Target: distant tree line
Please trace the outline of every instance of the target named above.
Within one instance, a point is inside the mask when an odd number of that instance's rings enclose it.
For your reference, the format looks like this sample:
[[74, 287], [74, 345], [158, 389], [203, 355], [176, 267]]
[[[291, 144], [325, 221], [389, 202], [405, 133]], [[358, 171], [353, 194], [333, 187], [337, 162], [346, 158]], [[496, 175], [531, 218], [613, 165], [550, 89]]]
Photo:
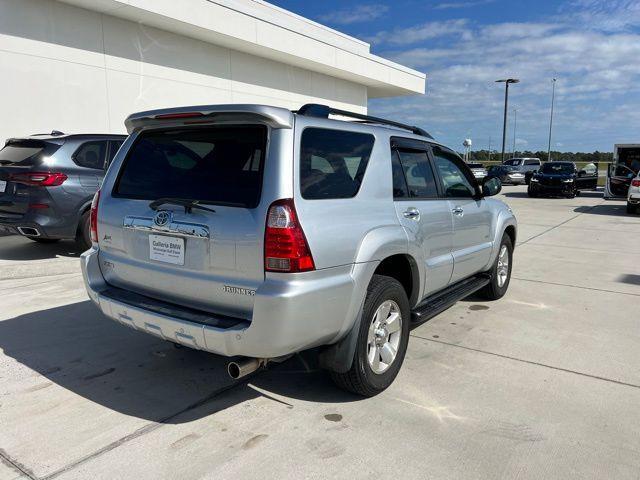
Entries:
[[[613, 152], [602, 152], [596, 151], [588, 153], [586, 152], [565, 152], [551, 151], [551, 160], [577, 162], [594, 163], [611, 162], [613, 159]], [[469, 153], [469, 161], [476, 162], [501, 161], [501, 152], [493, 151], [490, 154], [489, 150], [477, 150]], [[526, 157], [533, 158], [537, 158], [543, 161], [547, 160], [549, 154], [545, 151], [517, 151], [514, 153], [505, 153], [505, 159]]]

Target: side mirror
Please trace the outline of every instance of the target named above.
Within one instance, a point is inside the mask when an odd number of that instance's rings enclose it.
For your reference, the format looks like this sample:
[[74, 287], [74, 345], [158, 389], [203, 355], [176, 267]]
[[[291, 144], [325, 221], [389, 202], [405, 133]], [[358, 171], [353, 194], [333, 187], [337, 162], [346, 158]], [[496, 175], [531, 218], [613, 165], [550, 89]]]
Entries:
[[482, 184], [482, 195], [485, 197], [489, 197], [494, 196], [501, 192], [502, 184], [499, 178], [495, 177], [486, 177]]

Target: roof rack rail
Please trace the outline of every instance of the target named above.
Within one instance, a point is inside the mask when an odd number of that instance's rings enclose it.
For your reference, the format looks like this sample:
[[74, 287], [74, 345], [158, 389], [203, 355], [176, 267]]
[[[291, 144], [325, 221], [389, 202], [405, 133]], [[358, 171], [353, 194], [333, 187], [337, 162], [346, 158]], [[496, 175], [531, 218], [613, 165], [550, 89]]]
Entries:
[[327, 118], [332, 114], [360, 120], [366, 123], [376, 123], [395, 127], [406, 130], [418, 135], [433, 139], [431, 135], [423, 129], [416, 126], [412, 126], [381, 118], [343, 110], [337, 109], [326, 105], [316, 104], [306, 104], [295, 112], [299, 115], [310, 117], [323, 118]]

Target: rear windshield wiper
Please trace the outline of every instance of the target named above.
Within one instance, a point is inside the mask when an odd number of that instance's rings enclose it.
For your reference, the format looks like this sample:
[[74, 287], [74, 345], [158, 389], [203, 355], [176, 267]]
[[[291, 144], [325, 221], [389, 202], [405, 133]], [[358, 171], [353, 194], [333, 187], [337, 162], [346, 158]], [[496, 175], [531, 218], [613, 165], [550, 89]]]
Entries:
[[215, 213], [215, 210], [207, 207], [205, 207], [199, 204], [199, 200], [188, 200], [176, 198], [160, 198], [150, 203], [149, 206], [153, 211], [157, 210], [161, 206], [166, 204], [170, 204], [177, 205], [184, 207], [185, 213], [190, 214], [192, 211], [192, 209], [197, 209]]

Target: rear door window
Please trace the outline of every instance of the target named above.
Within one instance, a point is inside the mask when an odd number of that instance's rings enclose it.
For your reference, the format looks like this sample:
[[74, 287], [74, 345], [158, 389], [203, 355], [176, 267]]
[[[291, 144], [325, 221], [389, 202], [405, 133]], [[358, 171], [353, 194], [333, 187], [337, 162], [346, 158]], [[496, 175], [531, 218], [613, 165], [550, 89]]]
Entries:
[[538, 166], [540, 165], [540, 161], [538, 160], [525, 160], [525, 165], [530, 166]]
[[137, 199], [154, 200], [166, 197], [198, 201], [205, 203], [252, 208], [257, 206], [260, 199], [264, 161], [267, 138], [267, 128], [260, 125], [226, 126], [194, 127], [166, 130], [156, 130], [143, 133], [138, 137], [128, 153], [113, 191], [113, 196]]
[[72, 156], [74, 163], [79, 166], [86, 168], [103, 170], [105, 165], [105, 161], [108, 141], [91, 141], [83, 143]]
[[[435, 178], [426, 151], [400, 150], [393, 153], [398, 156], [402, 170], [398, 172], [394, 172], [394, 184], [396, 183], [396, 176], [402, 174], [406, 180], [407, 194], [409, 198], [423, 199], [438, 198], [438, 193]], [[394, 191], [397, 189], [394, 185]]]
[[0, 166], [19, 166], [24, 167], [40, 165], [43, 159], [53, 154], [61, 146], [57, 144], [36, 140], [19, 140], [8, 142], [0, 151]]
[[316, 128], [307, 128], [302, 132], [300, 159], [300, 190], [303, 198], [312, 200], [321, 199], [328, 199], [351, 198], [357, 194], [363, 179], [373, 147], [375, 139], [373, 135], [355, 132]]

